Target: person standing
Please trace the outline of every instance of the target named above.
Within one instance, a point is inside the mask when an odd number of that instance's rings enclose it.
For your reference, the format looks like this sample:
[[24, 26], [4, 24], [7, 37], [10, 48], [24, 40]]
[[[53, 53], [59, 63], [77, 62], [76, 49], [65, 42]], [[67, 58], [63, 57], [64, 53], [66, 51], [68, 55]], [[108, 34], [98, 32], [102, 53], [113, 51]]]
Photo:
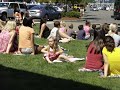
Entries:
[[80, 7], [80, 18], [83, 17], [84, 13], [84, 7]]

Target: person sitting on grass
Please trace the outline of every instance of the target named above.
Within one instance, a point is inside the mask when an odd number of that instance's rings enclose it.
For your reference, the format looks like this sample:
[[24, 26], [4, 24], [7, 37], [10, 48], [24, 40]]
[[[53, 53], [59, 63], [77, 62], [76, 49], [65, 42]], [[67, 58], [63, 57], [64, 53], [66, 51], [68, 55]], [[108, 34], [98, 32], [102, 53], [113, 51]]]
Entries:
[[49, 45], [42, 49], [41, 52], [45, 54], [44, 55], [45, 61], [46, 59], [48, 63], [52, 63], [56, 61], [58, 62], [62, 62], [62, 60], [70, 62], [74, 62], [75, 61], [71, 59], [73, 58], [66, 56], [67, 55], [63, 54], [63, 50], [61, 48], [58, 44], [57, 38], [55, 37], [51, 37], [53, 36], [49, 37], [48, 42]]
[[67, 35], [71, 37], [72, 37], [72, 35], [74, 32], [73, 28], [73, 24], [71, 24], [70, 23], [69, 28], [67, 31]]
[[[26, 54], [30, 54], [34, 55], [35, 54], [34, 43], [34, 29], [30, 27], [28, 26], [30, 26], [28, 22], [30, 21], [26, 19], [26, 21], [24, 18], [23, 23], [24, 24], [20, 27], [19, 32], [19, 44], [18, 53]], [[31, 24], [32, 24], [32, 23], [31, 22]]]
[[[0, 34], [0, 53], [8, 53], [6, 54], [10, 53], [11, 50], [14, 51], [18, 50], [17, 49], [17, 45], [14, 44], [16, 44], [15, 41], [17, 38], [15, 37], [16, 35], [15, 31], [16, 23], [15, 21], [8, 21], [7, 23], [3, 28], [1, 33]], [[15, 46], [15, 47], [14, 48], [14, 46]], [[14, 49], [15, 50], [13, 50], [13, 49]]]
[[115, 47], [115, 43], [113, 38], [110, 36], [106, 36], [105, 39], [105, 46], [102, 51], [104, 60], [104, 74], [100, 77], [108, 77], [106, 76], [115, 77], [120, 77], [120, 48], [119, 47]]
[[118, 27], [116, 23], [111, 23], [109, 26], [109, 30], [108, 35], [112, 37], [113, 37], [113, 38], [115, 42], [115, 47], [118, 47], [120, 43], [120, 37], [117, 33], [118, 31]]
[[65, 33], [60, 31], [59, 28], [60, 30], [60, 22], [59, 21], [55, 21], [54, 23], [54, 27], [51, 31], [49, 37], [48, 35], [48, 40], [52, 35], [52, 37], [56, 37], [59, 42], [64, 42], [62, 43], [69, 42], [71, 40], [73, 40], [73, 38], [69, 36]]
[[14, 16], [16, 22], [21, 22], [22, 18], [20, 11], [20, 10], [17, 4], [14, 6], [14, 12], [13, 16]]
[[46, 26], [47, 20], [45, 18], [41, 18], [40, 23], [39, 36], [38, 34], [39, 38], [45, 38], [46, 39], [50, 34], [50, 30], [47, 25]]
[[91, 23], [88, 21], [87, 20], [84, 26], [83, 25], [83, 29], [85, 32], [85, 38], [86, 40], [90, 38], [90, 29]]
[[85, 31], [83, 29], [83, 25], [79, 25], [78, 27], [79, 31], [77, 33], [77, 39], [80, 40], [85, 40]]
[[104, 23], [101, 27], [101, 30], [98, 31], [98, 36], [100, 36], [104, 38], [104, 40], [107, 33], [108, 35], [109, 29], [109, 24], [108, 23]]
[[96, 24], [92, 24], [92, 29], [90, 30], [90, 34], [92, 41], [96, 39], [95, 38], [98, 36], [97, 27], [96, 29]]
[[24, 20], [26, 19], [23, 20], [23, 25], [20, 27], [19, 32], [19, 42], [18, 53], [17, 51], [16, 55], [31, 54], [32, 55], [37, 54], [41, 52], [41, 49], [45, 46], [40, 45], [36, 45], [34, 42], [34, 29], [29, 26], [31, 26], [29, 22], [28, 24], [29, 20], [29, 19]]
[[60, 29], [59, 30], [64, 33], [67, 33], [67, 30], [65, 21], [61, 21], [60, 24]]
[[87, 53], [85, 65], [84, 67], [79, 69], [78, 71], [96, 71], [104, 69], [103, 68], [103, 61], [102, 50], [104, 46], [104, 41], [101, 37], [97, 37], [94, 41], [91, 42], [88, 48]]

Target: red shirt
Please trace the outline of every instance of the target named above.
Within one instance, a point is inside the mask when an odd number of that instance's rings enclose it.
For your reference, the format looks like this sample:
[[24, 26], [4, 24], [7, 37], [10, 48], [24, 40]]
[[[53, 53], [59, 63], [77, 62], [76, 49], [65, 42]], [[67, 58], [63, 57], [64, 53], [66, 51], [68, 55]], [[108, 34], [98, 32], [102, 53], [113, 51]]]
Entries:
[[95, 69], [99, 69], [98, 70], [102, 68], [103, 66], [103, 61], [102, 63], [103, 57], [101, 53], [98, 53], [100, 54], [95, 53], [95, 46], [93, 42], [92, 42], [89, 47], [87, 51], [87, 54], [85, 66], [86, 69], [91, 69], [91, 70]]

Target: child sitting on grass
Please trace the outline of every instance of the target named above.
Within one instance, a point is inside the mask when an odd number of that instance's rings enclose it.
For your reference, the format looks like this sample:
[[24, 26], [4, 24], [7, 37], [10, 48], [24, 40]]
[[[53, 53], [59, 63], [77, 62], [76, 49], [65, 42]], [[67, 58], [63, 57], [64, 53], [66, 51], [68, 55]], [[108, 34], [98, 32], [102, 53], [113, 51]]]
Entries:
[[[44, 55], [45, 57], [44, 58], [47, 60], [48, 63], [52, 63], [56, 61], [56, 62], [62, 62], [62, 60], [64, 60], [64, 61], [68, 61], [68, 62], [74, 62], [75, 60], [73, 60], [73, 58], [70, 57], [65, 55], [65, 54], [63, 54], [63, 51], [60, 46], [58, 45], [57, 39], [54, 37], [51, 36], [48, 40], [48, 43], [49, 45], [42, 49], [41, 52], [44, 53]], [[61, 60], [61, 59], [63, 59]]]

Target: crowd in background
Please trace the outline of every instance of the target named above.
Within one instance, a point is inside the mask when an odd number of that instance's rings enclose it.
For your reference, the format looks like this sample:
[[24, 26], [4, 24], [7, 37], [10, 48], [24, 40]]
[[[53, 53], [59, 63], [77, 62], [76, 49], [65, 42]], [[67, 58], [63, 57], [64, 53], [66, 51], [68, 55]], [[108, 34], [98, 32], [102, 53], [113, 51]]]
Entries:
[[[120, 75], [120, 64], [119, 66], [120, 58], [120, 47], [119, 49], [120, 41], [120, 37], [118, 34], [118, 25], [115, 23], [111, 23], [110, 25], [106, 23], [105, 22], [102, 26], [96, 27], [96, 24], [92, 24], [88, 21], [86, 21], [84, 25], [79, 25], [78, 27], [78, 31], [74, 30], [73, 29], [74, 25], [71, 23], [68, 27], [70, 28], [67, 28], [65, 21], [55, 21], [54, 24], [54, 28], [50, 29], [46, 24], [47, 20], [43, 18], [40, 20], [39, 31], [37, 35], [33, 27], [34, 23], [33, 18], [29, 17], [29, 13], [27, 11], [26, 13], [22, 23], [17, 20], [9, 21], [5, 22], [1, 20], [0, 23], [0, 53], [7, 54], [25, 55], [28, 54], [33, 55], [37, 54], [42, 53], [44, 54], [44, 58], [48, 63], [59, 62], [65, 62], [63, 61], [70, 62], [74, 62], [76, 61], [74, 57], [75, 56], [66, 56], [64, 53], [64, 48], [61, 48], [59, 44], [61, 41], [61, 43], [65, 43], [69, 42], [73, 40], [89, 40], [91, 41], [88, 46], [87, 51], [86, 57], [85, 64], [83, 68], [78, 69], [78, 71], [100, 71], [100, 73], [102, 73], [101, 77], [105, 77], [110, 76], [114, 77]], [[48, 45], [44, 46], [42, 45], [38, 45], [34, 42], [36, 37], [40, 39], [43, 38], [48, 40]]]

